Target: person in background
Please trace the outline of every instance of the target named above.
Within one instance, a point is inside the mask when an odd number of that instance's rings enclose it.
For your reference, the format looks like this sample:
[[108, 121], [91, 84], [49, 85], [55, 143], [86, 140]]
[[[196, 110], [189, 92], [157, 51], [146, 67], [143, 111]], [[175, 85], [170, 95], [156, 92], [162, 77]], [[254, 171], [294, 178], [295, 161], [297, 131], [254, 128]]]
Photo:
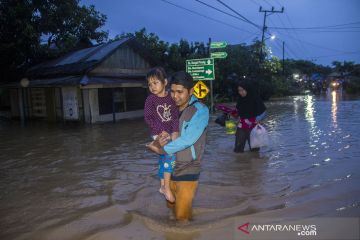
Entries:
[[[150, 128], [153, 140], [157, 139], [159, 135], [164, 131], [168, 132], [170, 134], [167, 138], [168, 142], [177, 138], [179, 130], [179, 113], [178, 108], [175, 103], [170, 94], [166, 89], [167, 81], [167, 77], [164, 69], [160, 67], [157, 67], [150, 70], [147, 74], [146, 78], [148, 82], [148, 86], [151, 93], [146, 99], [144, 109], [144, 117], [145, 121]], [[170, 179], [175, 163], [176, 154], [160, 154], [159, 161], [159, 167], [158, 174], [160, 178], [160, 187], [159, 192], [162, 193], [169, 202], [174, 202], [175, 198], [170, 189]]]
[[260, 148], [251, 148], [250, 137], [250, 133], [253, 128], [266, 116], [266, 108], [254, 84], [249, 80], [243, 80], [238, 83], [238, 94], [239, 94], [236, 107], [238, 112], [239, 119], [235, 136], [235, 143], [234, 152], [239, 153], [244, 152], [246, 142], [248, 142], [251, 151], [258, 151]]

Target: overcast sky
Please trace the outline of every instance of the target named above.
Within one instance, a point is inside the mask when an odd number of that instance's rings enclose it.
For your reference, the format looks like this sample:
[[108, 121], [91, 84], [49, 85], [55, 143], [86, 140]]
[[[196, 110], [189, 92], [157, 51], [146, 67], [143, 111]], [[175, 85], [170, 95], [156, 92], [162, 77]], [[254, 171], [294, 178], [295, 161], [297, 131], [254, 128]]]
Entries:
[[[330, 65], [332, 61], [353, 61], [360, 64], [360, 0], [220, 0], [225, 4], [229, 6], [234, 12], [216, 0], [200, 0], [216, 9], [211, 8], [195, 0], [80, 0], [85, 5], [95, 5], [96, 9], [108, 17], [104, 30], [108, 31], [111, 38], [118, 34], [137, 31], [144, 27], [150, 32], [157, 34], [163, 40], [171, 43], [177, 42], [182, 38], [192, 42], [198, 41], [207, 42], [210, 36], [213, 41], [225, 41], [231, 44], [250, 43], [256, 38], [261, 39], [261, 29], [265, 13], [259, 11], [260, 6], [265, 10], [280, 10], [284, 6], [284, 13], [274, 13], [267, 17], [266, 24], [268, 28], [266, 38], [272, 34], [276, 35], [275, 40], [266, 39], [266, 43], [271, 49], [273, 54], [281, 58], [283, 40], [285, 44], [285, 58], [310, 60], [322, 65]], [[251, 23], [241, 20], [241, 16], [245, 17]], [[232, 17], [219, 11], [227, 12]]]

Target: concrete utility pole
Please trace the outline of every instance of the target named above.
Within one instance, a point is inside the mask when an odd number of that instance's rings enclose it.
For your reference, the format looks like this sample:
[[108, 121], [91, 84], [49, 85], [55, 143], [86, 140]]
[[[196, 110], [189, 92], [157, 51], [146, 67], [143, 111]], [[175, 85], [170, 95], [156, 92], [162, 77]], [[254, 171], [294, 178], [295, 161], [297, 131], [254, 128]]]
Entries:
[[[210, 98], [211, 102], [210, 107], [210, 113], [213, 114], [214, 103], [213, 100], [213, 80], [210, 80]], [[211, 57], [211, 46], [210, 48], [211, 42], [211, 38], [209, 38], [208, 47], [208, 57]]]
[[263, 50], [265, 38], [264, 37], [265, 32], [267, 28], [266, 23], [266, 17], [269, 16], [274, 13], [283, 13], [284, 11], [284, 7], [282, 7], [281, 11], [279, 10], [275, 10], [273, 6], [271, 10], [264, 10], [263, 11], [262, 6], [260, 6], [259, 12], [264, 12], [264, 16], [262, 32], [262, 39], [260, 53], [260, 61], [262, 61], [263, 57]]
[[282, 72], [284, 77], [285, 75], [285, 41], [283, 41], [282, 48], [282, 54], [283, 52], [282, 57]]

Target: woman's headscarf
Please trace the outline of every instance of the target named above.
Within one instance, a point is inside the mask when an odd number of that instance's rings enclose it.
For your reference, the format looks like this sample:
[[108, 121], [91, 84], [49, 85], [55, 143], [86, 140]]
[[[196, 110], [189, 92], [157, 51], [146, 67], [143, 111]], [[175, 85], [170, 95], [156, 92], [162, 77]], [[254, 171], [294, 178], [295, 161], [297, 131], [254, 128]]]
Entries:
[[243, 97], [239, 95], [238, 98], [236, 107], [238, 111], [239, 116], [242, 118], [248, 118], [255, 117], [263, 113], [266, 109], [266, 108], [253, 82], [254, 81], [247, 80], [243, 80], [238, 83], [238, 87], [239, 86], [246, 90], [247, 94], [245, 97]]

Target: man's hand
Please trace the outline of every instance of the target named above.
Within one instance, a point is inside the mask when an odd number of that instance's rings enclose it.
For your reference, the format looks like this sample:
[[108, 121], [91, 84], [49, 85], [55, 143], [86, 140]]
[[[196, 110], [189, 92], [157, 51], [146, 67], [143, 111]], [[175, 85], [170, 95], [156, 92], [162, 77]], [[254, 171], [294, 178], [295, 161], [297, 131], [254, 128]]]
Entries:
[[161, 132], [163, 133], [160, 133], [158, 137], [155, 141], [157, 141], [160, 146], [162, 147], [166, 145], [171, 139], [171, 138], [170, 134], [165, 131]]
[[158, 154], [163, 154], [165, 153], [157, 140], [156, 140], [152, 142], [151, 143], [146, 145], [146, 147], [150, 149], [152, 151]]
[[147, 147], [152, 151], [158, 154], [165, 154], [165, 150], [164, 152], [163, 147], [164, 146], [171, 140], [171, 138], [170, 134], [165, 131], [161, 132], [154, 141], [147, 145], [145, 146]]

